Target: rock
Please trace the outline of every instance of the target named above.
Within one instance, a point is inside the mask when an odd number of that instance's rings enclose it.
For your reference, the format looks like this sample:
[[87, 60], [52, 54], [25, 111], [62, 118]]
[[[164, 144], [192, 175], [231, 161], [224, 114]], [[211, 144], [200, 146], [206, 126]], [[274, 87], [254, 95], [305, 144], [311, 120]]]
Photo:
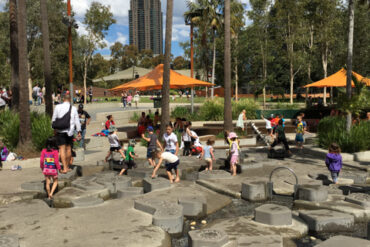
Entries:
[[20, 246], [19, 241], [19, 237], [16, 235], [12, 234], [9, 234], [5, 235], [0, 235], [0, 246], [3, 247], [18, 247]]
[[283, 247], [283, 240], [281, 236], [279, 235], [266, 235], [262, 236], [248, 236], [240, 237], [237, 242], [238, 242], [238, 246], [242, 246], [261, 247]]
[[206, 215], [207, 209], [207, 205], [206, 198], [199, 196], [185, 196], [183, 197], [179, 197], [178, 202], [181, 206], [182, 204], [184, 216], [193, 217], [201, 217]]
[[298, 190], [298, 198], [301, 200], [311, 201], [318, 202], [326, 201], [328, 197], [328, 191], [325, 186], [319, 185], [299, 185]]
[[100, 198], [92, 197], [86, 197], [84, 198], [80, 198], [73, 200], [72, 201], [72, 205], [75, 207], [86, 207], [99, 205], [105, 202], [104, 201], [104, 200]]
[[102, 185], [95, 182], [96, 178], [93, 179], [92, 177], [91, 179], [89, 178], [82, 177], [73, 181], [72, 184], [73, 187], [79, 188], [83, 190], [89, 191], [96, 190], [102, 190], [106, 188]]
[[318, 247], [346, 247], [351, 246], [366, 247], [370, 247], [370, 241], [368, 240], [357, 238], [340, 235], [332, 237], [331, 238], [315, 246]]
[[76, 154], [76, 157], [74, 157], [74, 162], [78, 162], [86, 160], [85, 159], [85, 152], [83, 148], [79, 148], [74, 150]]
[[260, 223], [271, 225], [291, 225], [292, 223], [292, 213], [290, 209], [284, 206], [282, 206], [275, 204], [265, 204], [255, 209], [255, 221], [256, 221]]
[[107, 200], [110, 196], [109, 190], [105, 188], [101, 190], [92, 190], [88, 191], [84, 190], [74, 187], [66, 187], [57, 193], [54, 197], [54, 207], [59, 208], [66, 208], [71, 207], [73, 206], [72, 201], [76, 200], [77, 199], [89, 197], [98, 197], [104, 199], [102, 200]]
[[211, 229], [207, 229], [203, 230], [195, 230], [191, 231], [188, 233], [189, 237], [189, 245], [192, 247], [221, 247], [225, 245], [228, 241], [228, 237], [226, 233], [224, 231]]
[[320, 232], [332, 232], [351, 231], [353, 230], [354, 222], [354, 216], [352, 215], [324, 209], [318, 210], [304, 210], [299, 212], [299, 217], [303, 219], [308, 225], [311, 231]]
[[72, 170], [72, 171], [69, 172], [65, 174], [63, 173], [58, 173], [58, 179], [61, 180], [70, 180], [70, 181], [75, 179], [77, 176], [77, 168], [79, 167], [75, 166], [74, 166]]
[[267, 199], [266, 188], [266, 184], [263, 182], [243, 182], [242, 185], [242, 190], [241, 197], [246, 200], [253, 201], [263, 201]]
[[145, 178], [150, 178], [152, 174], [153, 170], [152, 168], [138, 168], [134, 169], [129, 169], [127, 172], [128, 176], [132, 177]]
[[154, 179], [150, 178], [147, 178], [143, 179], [144, 194], [155, 190], [168, 188], [171, 186], [170, 181], [161, 177], [158, 177]]
[[31, 181], [33, 182], [28, 182], [21, 184], [21, 188], [24, 190], [30, 191], [34, 191], [41, 192], [41, 193], [45, 192], [45, 181]]
[[200, 180], [215, 179], [229, 179], [234, 178], [228, 172], [221, 170], [215, 170], [209, 171], [203, 170], [205, 171], [199, 172], [199, 178]]
[[370, 162], [370, 151], [362, 151], [364, 152], [360, 152], [354, 153], [354, 157], [355, 161], [362, 162]]
[[359, 205], [366, 209], [370, 209], [370, 196], [369, 194], [359, 193], [353, 193], [347, 196], [346, 195], [345, 201]]
[[127, 187], [129, 188], [125, 188], [117, 189], [117, 198], [122, 198], [134, 196], [143, 194], [144, 192], [144, 191], [142, 187]]

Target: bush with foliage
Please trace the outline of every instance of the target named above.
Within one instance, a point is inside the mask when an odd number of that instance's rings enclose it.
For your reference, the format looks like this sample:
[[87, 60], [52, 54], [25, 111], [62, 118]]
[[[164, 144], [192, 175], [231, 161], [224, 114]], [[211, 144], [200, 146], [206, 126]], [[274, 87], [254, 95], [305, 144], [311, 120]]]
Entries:
[[366, 150], [370, 150], [370, 121], [361, 121], [359, 124], [353, 125], [349, 133], [345, 131], [346, 122], [345, 118], [341, 117], [326, 117], [319, 122], [318, 129], [318, 141], [320, 146], [324, 148], [328, 148], [330, 144], [334, 142], [338, 144], [341, 148], [342, 152], [346, 152], [350, 153], [362, 151]]
[[188, 107], [184, 107], [178, 106], [179, 107], [175, 107], [171, 114], [171, 117], [176, 118], [184, 118], [191, 121], [193, 120], [193, 114], [192, 116], [191, 111]]
[[54, 131], [51, 126], [51, 120], [49, 116], [45, 114], [40, 114], [33, 112], [32, 111], [31, 118], [31, 123], [32, 141], [35, 147], [38, 151], [41, 151], [45, 146], [46, 140], [54, 134]]
[[18, 113], [16, 113], [12, 111], [7, 110], [5, 111], [0, 112], [0, 135], [3, 139], [4, 144], [11, 150], [17, 147], [18, 142], [19, 138], [19, 126], [20, 122]]

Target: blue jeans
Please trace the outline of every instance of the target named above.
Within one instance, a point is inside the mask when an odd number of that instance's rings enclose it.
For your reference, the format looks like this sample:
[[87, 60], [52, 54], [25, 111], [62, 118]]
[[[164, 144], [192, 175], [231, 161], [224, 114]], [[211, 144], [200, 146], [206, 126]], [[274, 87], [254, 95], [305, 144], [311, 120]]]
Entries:
[[339, 173], [340, 172], [337, 172], [331, 171], [331, 176], [334, 183], [336, 183], [338, 181]]
[[126, 108], [127, 102], [128, 101], [124, 100], [123, 103], [124, 108]]
[[[79, 142], [79, 146], [80, 148], [84, 148], [85, 142], [86, 129], [82, 129], [84, 130], [81, 130], [81, 140]], [[78, 133], [79, 132], [75, 132], [76, 136]]]

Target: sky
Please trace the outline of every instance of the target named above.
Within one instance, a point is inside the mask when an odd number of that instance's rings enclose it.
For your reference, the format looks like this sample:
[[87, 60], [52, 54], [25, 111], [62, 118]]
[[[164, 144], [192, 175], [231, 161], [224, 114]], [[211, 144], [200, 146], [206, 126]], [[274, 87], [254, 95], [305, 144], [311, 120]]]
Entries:
[[[109, 47], [117, 41], [121, 42], [123, 44], [129, 44], [129, 28], [128, 11], [130, 7], [130, 0], [71, 0], [72, 9], [76, 14], [76, 19], [79, 25], [78, 33], [85, 35], [86, 31], [83, 24], [82, 24], [84, 16], [91, 3], [95, 1], [99, 2], [105, 5], [110, 5], [113, 15], [117, 22], [111, 26], [105, 40], [107, 47], [101, 50], [97, 51], [103, 55], [110, 55]], [[172, 54], [175, 56], [179, 56], [183, 55], [183, 51], [179, 44], [181, 42], [189, 40], [190, 27], [185, 25], [183, 15], [187, 9], [186, 4], [186, 0], [173, 0], [174, 2], [173, 20], [172, 45]], [[161, 0], [163, 16], [163, 30], [165, 30], [166, 0]], [[2, 9], [7, 0], [0, 0], [0, 9]], [[243, 3], [247, 4], [248, 9], [248, 0], [239, 0]]]

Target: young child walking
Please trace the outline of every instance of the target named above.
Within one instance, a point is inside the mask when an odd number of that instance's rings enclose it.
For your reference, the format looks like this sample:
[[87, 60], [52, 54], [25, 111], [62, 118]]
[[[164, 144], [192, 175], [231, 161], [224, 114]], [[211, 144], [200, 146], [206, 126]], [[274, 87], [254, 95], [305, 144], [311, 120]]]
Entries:
[[178, 157], [170, 152], [166, 151], [165, 152], [161, 151], [157, 151], [156, 154], [156, 156], [159, 160], [156, 166], [153, 171], [152, 175], [152, 179], [156, 177], [156, 173], [160, 166], [163, 161], [167, 162], [166, 163], [166, 171], [171, 184], [172, 183], [174, 182], [172, 175], [172, 170], [174, 170], [176, 174], [176, 178], [175, 181], [176, 183], [180, 182], [179, 171], [178, 173], [178, 168], [177, 168], [180, 162]]
[[[46, 148], [42, 150], [40, 158], [40, 167], [42, 171], [45, 176], [46, 184], [46, 189], [48, 196], [49, 199], [52, 199], [58, 184], [58, 171], [61, 171], [61, 167], [59, 163], [59, 154], [54, 138], [48, 138], [46, 144]], [[52, 188], [50, 188], [51, 181], [52, 179], [53, 183]]]
[[126, 158], [125, 154], [124, 154], [121, 146], [117, 135], [117, 131], [116, 127], [112, 126], [107, 130], [109, 131], [108, 140], [110, 144], [110, 149], [105, 159], [105, 161], [106, 163], [108, 159], [112, 153], [113, 152], [118, 151], [121, 155], [123, 158], [124, 161]]
[[137, 166], [134, 160], [134, 159], [138, 157], [135, 153], [134, 150], [134, 149], [136, 142], [134, 139], [130, 139], [132, 140], [129, 140], [129, 144], [126, 152], [126, 156], [125, 161], [123, 164], [123, 168], [119, 174], [121, 177], [127, 169], [137, 168]]
[[202, 150], [202, 153], [201, 160], [203, 157], [206, 162], [206, 166], [205, 170], [212, 170], [213, 168], [213, 162], [215, 159], [213, 151], [213, 146], [215, 142], [214, 140], [210, 139], [208, 139], [206, 145]]
[[329, 152], [326, 156], [326, 158], [325, 163], [327, 167], [331, 174], [332, 179], [334, 184], [338, 184], [338, 179], [340, 171], [342, 167], [342, 157], [340, 153], [341, 151], [340, 147], [336, 143], [332, 143], [329, 147]]
[[295, 140], [297, 148], [302, 149], [303, 149], [304, 137], [305, 129], [302, 121], [302, 117], [300, 116], [298, 116], [297, 119], [296, 131], [296, 135]]
[[228, 138], [230, 141], [230, 152], [231, 156], [230, 161], [230, 171], [232, 174], [232, 176], [236, 176], [237, 165], [239, 157], [239, 148], [237, 138], [238, 138], [235, 132], [230, 132]]
[[151, 126], [150, 125], [147, 129], [148, 133], [148, 137], [147, 138], [143, 132], [142, 137], [142, 139], [146, 140], [148, 142], [147, 153], [147, 158], [150, 165], [154, 167], [155, 165], [154, 159], [155, 159], [154, 155], [156, 151], [157, 147], [157, 146], [163, 151], [162, 145], [160, 143], [157, 136], [154, 132], [154, 128]]

